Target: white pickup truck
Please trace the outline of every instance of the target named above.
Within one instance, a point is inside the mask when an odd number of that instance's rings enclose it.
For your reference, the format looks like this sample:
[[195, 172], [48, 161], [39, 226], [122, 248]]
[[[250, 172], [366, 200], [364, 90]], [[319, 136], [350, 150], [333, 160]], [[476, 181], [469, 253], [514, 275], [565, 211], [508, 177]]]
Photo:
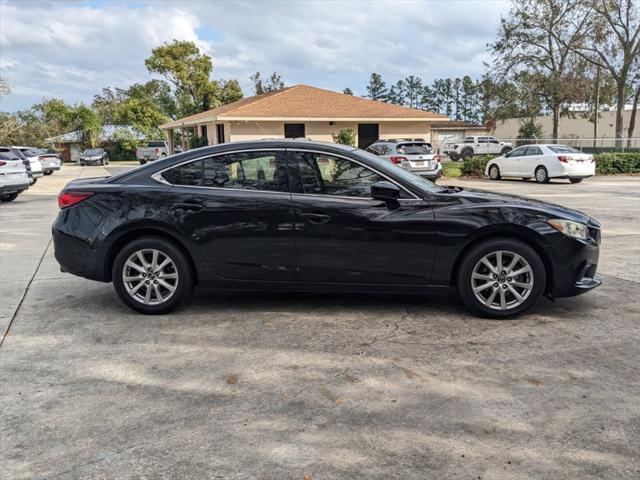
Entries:
[[142, 166], [148, 161], [152, 161], [161, 158], [166, 157], [169, 153], [168, 144], [164, 141], [149, 141], [146, 147], [138, 147], [136, 150], [136, 157], [139, 161]]
[[465, 137], [462, 142], [448, 143], [443, 145], [442, 152], [450, 157], [450, 160], [457, 161], [461, 158], [464, 160], [472, 157], [475, 155], [504, 155], [513, 149], [513, 144], [508, 142], [502, 142], [491, 136], [474, 136], [472, 137]]

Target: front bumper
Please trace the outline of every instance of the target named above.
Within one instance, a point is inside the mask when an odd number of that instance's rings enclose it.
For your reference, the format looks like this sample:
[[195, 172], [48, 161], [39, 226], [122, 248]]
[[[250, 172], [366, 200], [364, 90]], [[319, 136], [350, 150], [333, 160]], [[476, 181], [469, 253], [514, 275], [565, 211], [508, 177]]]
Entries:
[[548, 279], [549, 288], [548, 293], [550, 297], [557, 298], [575, 296], [585, 293], [601, 285], [602, 281], [596, 274], [599, 258], [600, 233], [598, 230], [597, 237], [584, 242], [567, 237], [563, 238], [548, 251], [553, 273], [552, 278]]

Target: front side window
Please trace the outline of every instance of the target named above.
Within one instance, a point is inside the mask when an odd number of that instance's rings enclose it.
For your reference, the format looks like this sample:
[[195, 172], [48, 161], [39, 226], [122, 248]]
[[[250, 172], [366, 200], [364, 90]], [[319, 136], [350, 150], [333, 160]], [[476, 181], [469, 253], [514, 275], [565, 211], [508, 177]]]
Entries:
[[371, 198], [371, 186], [375, 183], [386, 179], [373, 171], [355, 162], [346, 159], [318, 153], [304, 152], [292, 152], [291, 154], [294, 162], [297, 166], [299, 177], [298, 185], [294, 186], [296, 192], [308, 194], [315, 194], [364, 198]]

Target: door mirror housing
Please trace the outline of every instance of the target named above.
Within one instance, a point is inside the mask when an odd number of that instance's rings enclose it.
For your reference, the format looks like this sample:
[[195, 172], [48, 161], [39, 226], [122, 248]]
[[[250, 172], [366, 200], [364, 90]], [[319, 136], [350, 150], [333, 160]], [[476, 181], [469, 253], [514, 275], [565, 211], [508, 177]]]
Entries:
[[379, 200], [387, 202], [397, 203], [400, 195], [400, 191], [399, 187], [392, 183], [388, 181], [381, 181], [374, 183], [371, 187], [371, 195], [373, 199]]

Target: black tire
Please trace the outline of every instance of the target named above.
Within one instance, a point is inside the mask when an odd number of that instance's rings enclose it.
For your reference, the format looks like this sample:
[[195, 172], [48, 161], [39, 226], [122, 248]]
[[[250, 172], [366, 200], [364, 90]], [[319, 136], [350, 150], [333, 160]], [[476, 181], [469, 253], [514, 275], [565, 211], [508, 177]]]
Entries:
[[473, 150], [469, 149], [466, 149], [461, 152], [461, 157], [463, 160], [467, 160], [473, 156], [474, 155]]
[[489, 168], [489, 178], [492, 180], [500, 180], [501, 178], [500, 171], [498, 165], [494, 164]]
[[[192, 293], [194, 286], [194, 276], [188, 256], [181, 247], [171, 240], [158, 236], [145, 236], [134, 240], [124, 246], [117, 254], [112, 267], [112, 278], [115, 290], [122, 301], [134, 310], [146, 314], [164, 314], [172, 311], [186, 301]], [[143, 249], [156, 249], [171, 259], [175, 265], [178, 276], [176, 291], [167, 300], [159, 304], [146, 304], [133, 298], [128, 292], [122, 277], [125, 263], [132, 254]]]
[[[513, 318], [523, 314], [535, 306], [543, 295], [546, 287], [546, 272], [543, 262], [538, 254], [527, 244], [518, 240], [501, 237], [494, 237], [472, 247], [464, 256], [457, 273], [457, 284], [459, 293], [466, 306], [475, 313], [481, 316], [499, 319]], [[473, 270], [476, 265], [484, 256], [497, 251], [517, 253], [532, 267], [533, 285], [529, 294], [521, 304], [505, 310], [496, 310], [482, 303], [473, 292], [472, 279]]]
[[30, 186], [32, 186], [36, 184], [38, 180], [37, 178], [32, 178], [32, 182], [31, 180]]
[[549, 183], [549, 177], [547, 169], [543, 166], [538, 166], [535, 171], [535, 178], [538, 183], [545, 184]]
[[46, 175], [50, 175], [54, 172], [51, 170], [47, 170], [43, 172], [45, 176]]
[[141, 160], [139, 161], [140, 165], [144, 165], [146, 164], [146, 160]]
[[569, 179], [572, 184], [576, 184], [581, 183], [584, 179], [585, 178], [577, 177], [571, 177]]
[[504, 147], [501, 151], [500, 155], [503, 156], [512, 151], [512, 148], [510, 147]]
[[3, 195], [0, 196], [0, 202], [6, 203], [14, 200], [18, 197], [19, 193], [16, 192], [16, 193], [7, 194]]
[[85, 166], [85, 163], [81, 162], [80, 161], [80, 166]]

